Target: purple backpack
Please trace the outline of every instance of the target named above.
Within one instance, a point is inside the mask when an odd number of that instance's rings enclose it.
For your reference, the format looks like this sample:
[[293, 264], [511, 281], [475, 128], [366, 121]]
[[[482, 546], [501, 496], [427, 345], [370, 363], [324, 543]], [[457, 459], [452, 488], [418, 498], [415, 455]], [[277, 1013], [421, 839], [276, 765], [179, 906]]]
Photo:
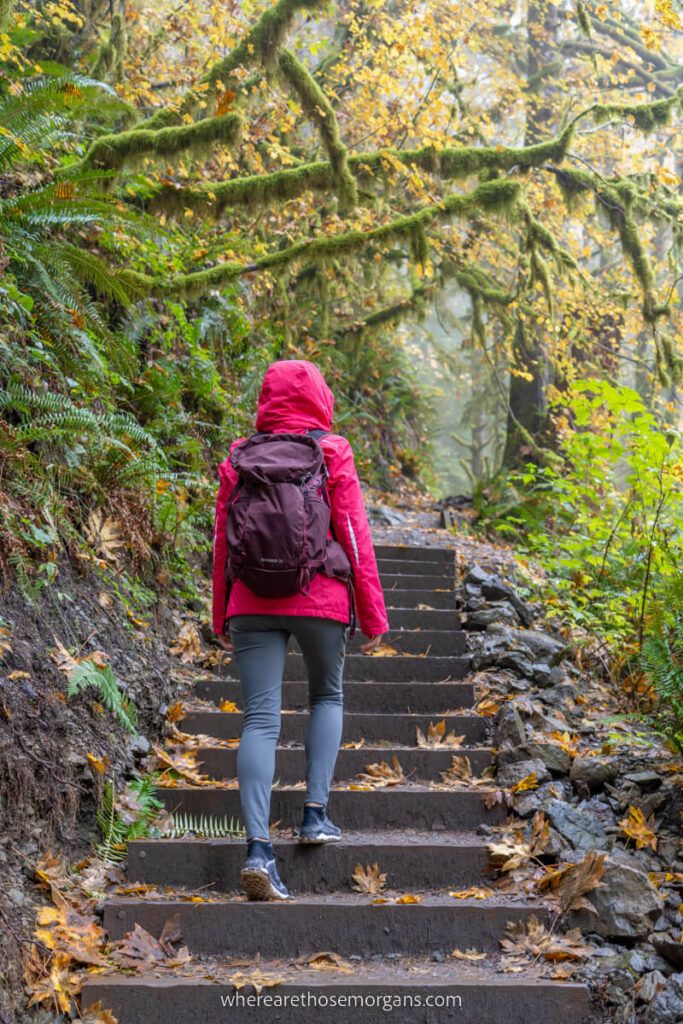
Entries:
[[257, 595], [267, 597], [282, 597], [309, 591], [311, 578], [319, 571], [351, 583], [352, 569], [345, 552], [336, 540], [328, 539], [330, 524], [330, 509], [327, 482], [328, 474], [319, 440], [327, 432], [317, 429], [306, 434], [258, 433], [235, 448], [229, 459], [239, 478], [230, 498], [227, 518], [228, 584], [239, 578]]

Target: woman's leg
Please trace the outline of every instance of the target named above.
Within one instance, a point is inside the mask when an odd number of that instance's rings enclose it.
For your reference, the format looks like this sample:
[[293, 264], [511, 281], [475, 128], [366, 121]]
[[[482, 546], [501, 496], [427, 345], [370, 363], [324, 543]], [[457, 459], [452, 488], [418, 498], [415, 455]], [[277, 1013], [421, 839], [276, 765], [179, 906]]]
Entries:
[[230, 621], [230, 632], [239, 671], [244, 713], [244, 724], [238, 752], [237, 763], [241, 807], [248, 841], [259, 839], [268, 843], [271, 791], [275, 767], [275, 750], [280, 731], [282, 682], [289, 632], [281, 626], [281, 616], [249, 616], [234, 616]]
[[288, 627], [299, 643], [307, 669], [309, 688], [310, 715], [306, 737], [307, 788], [305, 803], [326, 806], [343, 729], [343, 697], [342, 682], [348, 626], [333, 620], [305, 616], [286, 618]]

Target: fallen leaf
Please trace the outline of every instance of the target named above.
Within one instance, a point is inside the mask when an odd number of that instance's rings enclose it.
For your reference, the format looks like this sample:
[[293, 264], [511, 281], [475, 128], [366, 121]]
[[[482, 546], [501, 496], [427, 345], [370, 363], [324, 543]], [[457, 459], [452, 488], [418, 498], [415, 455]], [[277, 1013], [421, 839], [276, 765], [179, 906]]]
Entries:
[[367, 765], [364, 772], [357, 773], [357, 777], [364, 783], [368, 784], [372, 788], [381, 788], [401, 784], [406, 780], [396, 754], [392, 758], [391, 766], [388, 762], [384, 761]]
[[417, 895], [408, 893], [398, 897], [395, 901], [396, 904], [419, 904], [422, 900], [422, 896]]
[[495, 894], [491, 888], [482, 888], [474, 886], [464, 890], [450, 891], [449, 895], [456, 899], [473, 899], [482, 900], [490, 898]]
[[633, 839], [638, 850], [649, 847], [655, 852], [657, 848], [657, 837], [654, 830], [654, 814], [647, 820], [642, 810], [631, 805], [627, 816], [619, 822], [623, 832], [628, 838]]
[[102, 758], [99, 757], [87, 751], [86, 757], [90, 766], [96, 774], [104, 775], [112, 764], [106, 755]]
[[547, 870], [547, 874], [536, 883], [539, 891], [551, 890], [557, 893], [560, 899], [560, 909], [562, 913], [584, 909], [596, 914], [595, 908], [591, 902], [585, 898], [585, 894], [600, 886], [604, 870], [605, 854], [599, 854], [594, 851], [589, 851], [581, 862], [553, 870]]
[[175, 655], [180, 657], [181, 662], [191, 664], [202, 652], [200, 635], [196, 626], [193, 622], [187, 621], [182, 626], [176, 639], [170, 646], [170, 652]]
[[378, 894], [384, 889], [387, 877], [387, 873], [381, 873], [377, 861], [374, 864], [363, 867], [360, 863], [356, 865], [352, 878], [354, 882], [354, 888], [360, 892], [370, 894]]
[[248, 974], [241, 972], [231, 975], [228, 979], [236, 989], [240, 990], [242, 988], [250, 986], [254, 988], [257, 995], [265, 988], [277, 986], [286, 982], [286, 978], [265, 974], [259, 970], [255, 970]]
[[466, 736], [457, 736], [452, 732], [446, 735], [446, 723], [444, 719], [436, 723], [430, 722], [425, 735], [420, 728], [416, 728], [416, 741], [418, 748], [451, 747], [457, 748], [461, 746]]
[[450, 953], [451, 957], [462, 960], [471, 961], [479, 961], [485, 959], [487, 953], [483, 952], [480, 952], [472, 948], [462, 951], [459, 949], [455, 949]]
[[579, 929], [574, 929], [563, 934], [552, 934], [533, 914], [526, 921], [509, 923], [506, 930], [506, 937], [499, 942], [505, 953], [518, 957], [526, 957], [541, 958], [554, 962], [583, 959], [593, 954], [593, 949], [583, 943], [583, 938]]
[[219, 711], [227, 713], [239, 713], [240, 709], [235, 702], [223, 699], [219, 705]]
[[118, 562], [120, 550], [124, 545], [119, 526], [114, 520], [105, 517], [102, 511], [94, 510], [89, 515], [85, 530], [87, 540], [99, 558], [114, 564]]

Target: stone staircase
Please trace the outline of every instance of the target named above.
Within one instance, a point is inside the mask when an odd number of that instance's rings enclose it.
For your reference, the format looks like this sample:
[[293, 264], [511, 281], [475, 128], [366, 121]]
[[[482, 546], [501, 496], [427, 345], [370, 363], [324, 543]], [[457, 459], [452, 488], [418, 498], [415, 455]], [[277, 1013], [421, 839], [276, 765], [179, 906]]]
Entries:
[[[136, 974], [94, 974], [85, 984], [83, 1005], [101, 1001], [124, 1024], [188, 1024], [204, 1017], [239, 1022], [348, 1021], [351, 1009], [356, 1023], [390, 1019], [401, 1024], [455, 1020], [483, 1024], [523, 1024], [537, 1017], [547, 1024], [578, 1024], [591, 1019], [587, 989], [543, 978], [538, 967], [512, 974], [502, 971], [499, 944], [508, 922], [546, 916], [546, 910], [511, 895], [483, 900], [453, 898], [448, 891], [489, 884], [486, 843], [477, 827], [502, 823], [507, 813], [499, 803], [487, 808], [485, 787], [430, 789], [450, 765], [453, 753], [469, 757], [475, 777], [491, 763], [486, 719], [474, 713], [466, 640], [456, 613], [454, 552], [435, 548], [381, 546], [376, 548], [392, 629], [387, 641], [401, 656], [371, 658], [357, 653], [362, 637], [354, 638], [346, 665], [344, 743], [364, 741], [364, 746], [340, 750], [329, 814], [344, 830], [343, 842], [322, 847], [299, 847], [290, 833], [301, 817], [306, 695], [301, 654], [291, 653], [287, 658], [283, 719], [271, 813], [280, 872], [295, 897], [291, 903], [247, 903], [237, 890], [245, 844], [233, 839], [184, 838], [136, 841], [129, 848], [128, 879], [160, 887], [152, 898], [131, 896], [107, 900], [103, 923], [111, 939], [120, 939], [137, 924], [156, 937], [173, 917], [195, 960], [188, 967]], [[167, 807], [196, 815], [240, 816], [238, 789], [187, 786], [160, 791]], [[227, 738], [239, 736], [242, 714], [214, 710], [190, 713], [182, 722], [184, 732]], [[368, 764], [397, 757], [408, 780], [402, 785], [368, 791], [347, 788]], [[352, 890], [351, 878], [356, 866], [376, 863], [387, 876], [386, 904]], [[203, 770], [216, 780], [234, 778], [237, 750], [208, 746], [198, 751]], [[444, 719], [447, 730], [465, 738], [460, 749], [418, 749], [415, 732]], [[223, 698], [240, 704], [238, 682], [217, 677], [197, 685], [197, 696], [217, 704]], [[244, 1002], [231, 1004], [236, 991], [229, 977], [255, 970], [280, 981], [264, 990], [257, 1006], [253, 987], [240, 990]], [[479, 951], [487, 956], [475, 962], [451, 957], [453, 949]], [[308, 961], [322, 950], [335, 954], [321, 971]], [[391, 900], [402, 893], [418, 894], [420, 902], [399, 905]], [[190, 902], [187, 891], [211, 897], [203, 902]]]

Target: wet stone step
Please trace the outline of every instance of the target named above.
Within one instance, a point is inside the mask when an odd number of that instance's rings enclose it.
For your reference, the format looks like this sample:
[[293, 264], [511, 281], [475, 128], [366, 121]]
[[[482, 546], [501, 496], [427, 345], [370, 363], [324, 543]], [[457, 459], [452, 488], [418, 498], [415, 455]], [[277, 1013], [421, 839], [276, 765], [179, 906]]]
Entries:
[[[384, 587], [384, 597], [387, 608], [394, 608], [424, 610], [430, 610], [449, 609], [454, 611], [456, 606], [456, 592], [452, 590], [447, 592], [435, 590], [419, 589], [393, 589]], [[390, 614], [389, 618], [391, 626], [395, 624]]]
[[[328, 805], [331, 818], [344, 830], [422, 829], [438, 831], [474, 830], [482, 824], [495, 825], [505, 822], [506, 810], [500, 802], [488, 807], [486, 802], [494, 793], [481, 787], [458, 790], [439, 790], [417, 785], [371, 790], [332, 789]], [[188, 814], [240, 819], [239, 791], [235, 788], [199, 787], [159, 788], [158, 795], [168, 810]], [[284, 829], [296, 827], [300, 824], [304, 797], [304, 789], [275, 786], [271, 800], [271, 822]]]
[[[220, 1020], [235, 1024], [280, 1024], [323, 1021], [327, 1024], [373, 1024], [386, 1019], [395, 1024], [440, 1024], [457, 1020], [479, 1024], [526, 1024], [537, 1020], [547, 1024], [588, 1024], [589, 996], [585, 986], [494, 973], [448, 961], [446, 975], [434, 978], [437, 965], [430, 961], [413, 975], [395, 977], [396, 964], [390, 963], [376, 977], [363, 981], [359, 976], [359, 965], [354, 963], [352, 976], [330, 977], [329, 972], [314, 972], [316, 977], [301, 976], [265, 989], [259, 998], [252, 988], [238, 992], [229, 980], [222, 983], [204, 977], [96, 975], [86, 980], [84, 988], [84, 1006], [100, 1003], [111, 1008], [118, 1019], [126, 1024], [195, 1024], [200, 1020]], [[283, 973], [282, 964], [259, 963], [263, 972], [281, 978]], [[234, 968], [226, 973], [244, 972], [244, 968]]]
[[[466, 747], [455, 749], [413, 749], [402, 747], [379, 748], [375, 747], [363, 747], [356, 750], [339, 750], [334, 776], [337, 781], [352, 780], [370, 764], [385, 761], [390, 762], [396, 756], [405, 775], [414, 781], [441, 781], [440, 773], [451, 768], [453, 756], [468, 757], [475, 776], [480, 776], [492, 762], [492, 752], [490, 748], [480, 747]], [[197, 760], [201, 765], [201, 771], [214, 779], [231, 779], [237, 776], [237, 748], [200, 747], [197, 753]], [[305, 778], [305, 752], [303, 748], [287, 748], [279, 747], [276, 752], [275, 778], [283, 785], [295, 784]]]
[[[471, 661], [469, 655], [437, 656], [402, 655], [398, 656], [376, 656], [360, 654], [349, 654], [346, 658], [344, 668], [344, 679], [352, 680], [399, 681], [442, 681], [462, 679], [470, 671]], [[286, 656], [284, 680], [305, 680], [307, 676], [306, 667], [302, 655], [292, 651]], [[225, 667], [224, 674], [226, 678], [237, 678], [237, 667], [234, 657]]]
[[245, 956], [289, 957], [331, 949], [340, 955], [421, 954], [450, 951], [455, 945], [464, 950], [497, 951], [508, 922], [520, 922], [533, 915], [547, 923], [550, 915], [544, 907], [507, 901], [456, 900], [451, 897], [426, 896], [417, 904], [371, 904], [366, 897], [334, 893], [327, 896], [301, 896], [292, 901], [253, 902], [231, 899], [194, 903], [170, 897], [162, 899], [119, 898], [108, 901], [104, 909], [104, 927], [111, 940], [120, 939], [138, 924], [155, 937], [159, 937], [166, 923], [176, 916], [184, 943], [192, 952], [218, 955], [239, 952]]
[[454, 577], [440, 577], [432, 575], [418, 574], [400, 574], [380, 573], [380, 580], [385, 592], [389, 589], [427, 589], [452, 591], [454, 587]]
[[[460, 628], [435, 630], [411, 630], [391, 629], [385, 636], [383, 642], [392, 647], [402, 655], [452, 656], [466, 653], [468, 649], [468, 634]], [[357, 630], [355, 637], [349, 640], [348, 647], [350, 653], [358, 653], [362, 644], [367, 643], [367, 638]]]
[[[472, 682], [387, 682], [347, 680], [344, 684], [344, 707], [349, 712], [384, 713], [412, 713], [433, 714], [450, 709], [471, 707], [474, 700], [474, 687]], [[223, 700], [234, 702], [239, 708], [242, 702], [240, 684], [235, 680], [209, 678], [200, 680], [195, 684], [195, 694], [200, 699], [210, 701], [216, 704]], [[308, 708], [309, 683], [302, 681], [285, 681], [282, 688], [282, 706], [287, 710], [300, 710]]]
[[396, 559], [407, 561], [422, 561], [437, 562], [445, 566], [455, 565], [455, 554], [454, 549], [431, 547], [403, 546], [399, 545], [380, 545], [374, 547], [376, 559]]
[[[415, 746], [417, 742], [417, 728], [426, 734], [430, 723], [445, 721], [445, 732], [464, 737], [463, 744], [474, 745], [485, 741], [487, 734], [487, 719], [475, 714], [428, 715], [422, 714], [382, 714], [345, 712], [342, 742], [358, 742], [363, 738], [367, 744], [384, 743], [394, 743], [404, 746]], [[188, 712], [182, 722], [183, 731], [192, 734], [202, 734], [222, 739], [233, 739], [240, 736], [243, 725], [242, 713], [212, 711]], [[304, 743], [309, 718], [308, 712], [285, 712], [282, 716], [280, 736], [280, 743]]]
[[[412, 887], [419, 889], [455, 889], [485, 884], [488, 854], [484, 840], [471, 834], [446, 833], [346, 833], [340, 842], [318, 846], [298, 844], [295, 839], [276, 839], [274, 843], [279, 869], [290, 891], [298, 893], [323, 893], [350, 889], [356, 866], [378, 863], [381, 871], [387, 874], [387, 887], [407, 891]], [[128, 879], [132, 882], [226, 892], [239, 890], [239, 876], [245, 853], [244, 839], [200, 839], [187, 837], [179, 839], [139, 840], [128, 846]]]
[[376, 561], [380, 573], [427, 575], [445, 579], [453, 580], [455, 573], [455, 563], [453, 559], [447, 562], [401, 559], [381, 558]]
[[387, 608], [390, 630], [423, 630], [458, 631], [462, 629], [459, 613], [452, 607], [441, 609], [422, 610], [415, 608], [389, 608]]

